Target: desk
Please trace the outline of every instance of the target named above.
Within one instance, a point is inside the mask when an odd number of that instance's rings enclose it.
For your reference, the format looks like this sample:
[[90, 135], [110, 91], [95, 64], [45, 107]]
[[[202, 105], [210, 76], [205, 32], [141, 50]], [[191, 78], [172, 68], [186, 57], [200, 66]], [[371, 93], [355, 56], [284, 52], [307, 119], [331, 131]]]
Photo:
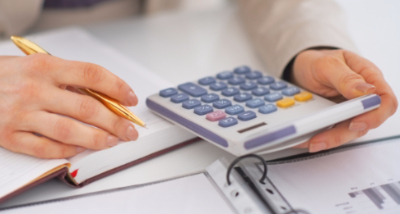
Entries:
[[[219, 8], [215, 10], [192, 14], [188, 13], [170, 14], [165, 14], [148, 19], [130, 19], [98, 25], [86, 26], [85, 28], [98, 37], [123, 53], [167, 79], [176, 84], [222, 70], [232, 68], [240, 64], [248, 64], [253, 67], [262, 69], [263, 65], [256, 56], [242, 28], [233, 8]], [[171, 178], [201, 171], [215, 160], [223, 156], [231, 157], [230, 155], [206, 142], [202, 141], [139, 165], [131, 169], [125, 170], [96, 182], [84, 188], [73, 191], [68, 187], [55, 181], [51, 181], [35, 188], [7, 202], [3, 206], [69, 196], [73, 194], [81, 194], [89, 192], [154, 181], [157, 171], [147, 175], [148, 180], [140, 180], [134, 173], [139, 173], [149, 166], [157, 166], [160, 170], [167, 171], [165, 178]], [[360, 1], [352, 0], [338, 0], [344, 7], [348, 14], [350, 32], [362, 54], [373, 61], [386, 73], [392, 75], [400, 66], [400, 25], [398, 25], [400, 4], [397, 0], [380, 1], [376, 0], [363, 0], [360, 6]], [[388, 81], [392, 86], [399, 98], [400, 90], [399, 78], [389, 78]], [[380, 135], [388, 134], [385, 128], [372, 131], [371, 134]], [[387, 121], [388, 126], [396, 127], [396, 119], [392, 118]]]

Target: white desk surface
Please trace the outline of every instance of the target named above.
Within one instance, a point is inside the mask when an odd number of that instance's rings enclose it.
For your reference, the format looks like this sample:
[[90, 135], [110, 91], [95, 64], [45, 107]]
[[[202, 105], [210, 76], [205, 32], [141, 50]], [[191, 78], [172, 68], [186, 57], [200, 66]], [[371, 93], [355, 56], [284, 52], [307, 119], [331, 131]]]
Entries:
[[[220, 8], [213, 11], [207, 11], [199, 13], [185, 13], [165, 14], [146, 19], [139, 19], [135, 18], [97, 25], [85, 26], [87, 30], [134, 60], [149, 68], [170, 81], [176, 84], [244, 64], [263, 70], [263, 65], [254, 52], [249, 41], [233, 8]], [[388, 81], [394, 89], [399, 98], [400, 90], [398, 69], [400, 68], [400, 26], [398, 22], [400, 18], [400, 2], [396, 0], [381, 1], [377, 0], [338, 0], [348, 14], [350, 32], [362, 55], [371, 60], [381, 68], [383, 72], [389, 76]], [[1, 205], [0, 207], [31, 202], [63, 197], [136, 184], [142, 182], [136, 180], [133, 171], [140, 172], [140, 168], [157, 166], [166, 171], [172, 171], [164, 178], [172, 178], [201, 171], [215, 160], [223, 156], [232, 157], [228, 154], [206, 142], [202, 141], [152, 160], [130, 169], [117, 173], [79, 190], [70, 191], [68, 187], [56, 181], [52, 181], [32, 189]], [[395, 118], [389, 120], [384, 128], [373, 130], [371, 135], [382, 136], [393, 133], [393, 127], [398, 126], [399, 112]], [[124, 178], [122, 183], [120, 178]]]

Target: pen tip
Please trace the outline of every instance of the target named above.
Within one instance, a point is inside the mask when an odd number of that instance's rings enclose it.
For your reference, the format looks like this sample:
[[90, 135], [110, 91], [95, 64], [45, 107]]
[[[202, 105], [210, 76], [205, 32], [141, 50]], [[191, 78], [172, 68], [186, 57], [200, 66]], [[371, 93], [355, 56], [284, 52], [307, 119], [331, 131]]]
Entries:
[[149, 128], [144, 124], [145, 125], [143, 127], [147, 129]]

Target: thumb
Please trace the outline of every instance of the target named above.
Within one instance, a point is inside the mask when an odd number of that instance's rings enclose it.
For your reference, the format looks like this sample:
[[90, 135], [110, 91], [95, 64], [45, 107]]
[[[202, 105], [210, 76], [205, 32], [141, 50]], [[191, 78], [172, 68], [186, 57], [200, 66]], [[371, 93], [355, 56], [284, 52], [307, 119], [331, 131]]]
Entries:
[[325, 69], [326, 79], [328, 83], [347, 99], [351, 99], [368, 94], [371, 94], [375, 92], [375, 86], [366, 82], [362, 76], [352, 70], [342, 61], [340, 62], [334, 64], [336, 65], [326, 66]]

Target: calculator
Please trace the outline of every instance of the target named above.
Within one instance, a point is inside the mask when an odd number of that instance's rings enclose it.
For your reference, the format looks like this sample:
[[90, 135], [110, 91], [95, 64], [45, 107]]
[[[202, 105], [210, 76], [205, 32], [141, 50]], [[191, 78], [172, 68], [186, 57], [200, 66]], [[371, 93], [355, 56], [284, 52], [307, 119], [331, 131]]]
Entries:
[[248, 66], [242, 66], [218, 73], [214, 76], [208, 76], [192, 81], [183, 83], [178, 86], [164, 89], [155, 94], [148, 97], [146, 101], [147, 106], [155, 113], [219, 147], [237, 156], [252, 153], [266, 153], [281, 150], [304, 142], [317, 133], [339, 122], [369, 111], [379, 107], [381, 102], [380, 96], [373, 94], [360, 97], [337, 104], [310, 92], [277, 78], [252, 69]]

